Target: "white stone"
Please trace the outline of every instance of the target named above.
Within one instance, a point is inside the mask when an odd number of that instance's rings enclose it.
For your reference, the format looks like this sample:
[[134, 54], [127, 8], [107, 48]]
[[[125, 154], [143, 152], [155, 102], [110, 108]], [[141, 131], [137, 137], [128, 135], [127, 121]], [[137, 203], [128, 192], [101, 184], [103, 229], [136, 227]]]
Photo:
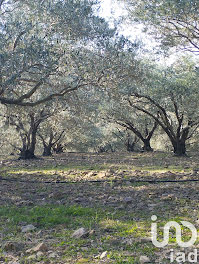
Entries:
[[103, 252], [100, 256], [100, 259], [105, 259], [103, 258], [107, 257], [107, 251]]
[[36, 255], [37, 255], [38, 258], [42, 257], [43, 255], [44, 257], [44, 253], [40, 251], [38, 251]]
[[59, 256], [54, 252], [51, 253], [47, 256], [50, 258], [57, 258]]
[[142, 264], [151, 262], [150, 261], [150, 259], [146, 256], [140, 256], [140, 263]]
[[36, 229], [36, 227], [34, 227], [31, 223], [30, 225], [24, 226], [21, 227], [21, 232], [25, 233], [28, 232], [32, 231]]
[[86, 228], [80, 228], [76, 230], [72, 235], [73, 238], [82, 238], [87, 237], [89, 233], [84, 229]]

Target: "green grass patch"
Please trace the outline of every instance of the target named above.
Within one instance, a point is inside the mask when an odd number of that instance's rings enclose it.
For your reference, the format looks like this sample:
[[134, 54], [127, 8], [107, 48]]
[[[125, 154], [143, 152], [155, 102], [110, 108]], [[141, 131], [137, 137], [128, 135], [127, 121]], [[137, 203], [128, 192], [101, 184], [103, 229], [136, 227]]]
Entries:
[[108, 166], [102, 165], [97, 166], [99, 165], [94, 166], [90, 165], [84, 165], [80, 166], [74, 165], [69, 165], [65, 166], [53, 166], [39, 167], [35, 168], [35, 167], [28, 168], [18, 167], [16, 168], [14, 167], [9, 170], [6, 171], [6, 175], [9, 176], [9, 174], [32, 174], [41, 174], [46, 176], [50, 176], [54, 174], [59, 175], [60, 175], [65, 172], [69, 172], [71, 170], [79, 172], [86, 171], [100, 171], [104, 170], [108, 168]]
[[[147, 255], [153, 260], [157, 249], [150, 243], [145, 243], [139, 242], [142, 237], [150, 237], [151, 220], [149, 215], [141, 213], [129, 213], [122, 211], [115, 212], [114, 209], [108, 208], [104, 210], [99, 208], [85, 208], [78, 206], [70, 206], [58, 205], [54, 206], [16, 207], [0, 207], [0, 231], [5, 232], [5, 226], [7, 231], [8, 235], [4, 236], [4, 240], [13, 239], [23, 240], [23, 235], [20, 231], [20, 222], [34, 225], [40, 229], [47, 230], [52, 230], [51, 235], [54, 239], [53, 247], [66, 249], [61, 259], [67, 261], [76, 258], [81, 255], [80, 263], [84, 260], [88, 263], [92, 263], [93, 256], [97, 256], [100, 252], [107, 251], [109, 260], [113, 263], [119, 264], [122, 263], [139, 263], [139, 255]], [[87, 238], [81, 239], [70, 238], [73, 231], [81, 227], [93, 229], [97, 232]], [[160, 242], [163, 234], [161, 229], [168, 221], [173, 220], [179, 222], [186, 217], [176, 217], [173, 219], [168, 219], [163, 216], [159, 216], [157, 220]], [[189, 230], [184, 229], [183, 231], [185, 242], [189, 237]], [[126, 239], [133, 239], [132, 244], [122, 243]], [[175, 244], [175, 236], [169, 240]]]
[[156, 173], [154, 172], [160, 173], [171, 172], [175, 173], [176, 172], [182, 173], [186, 171], [187, 172], [193, 171], [192, 170], [191, 168], [185, 169], [183, 167], [179, 166], [169, 166], [165, 168], [163, 164], [163, 166], [159, 165], [156, 166], [150, 166], [138, 167], [134, 167], [130, 169], [132, 170], [136, 170], [149, 172]]
[[95, 223], [96, 213], [94, 209], [78, 207], [72, 206], [74, 207], [58, 206], [36, 206], [31, 208], [29, 207], [18, 208], [16, 207], [0, 207], [0, 214], [1, 224], [7, 223], [8, 226], [13, 227], [17, 225], [22, 222], [29, 224], [35, 224], [40, 227], [47, 228], [62, 224], [62, 225], [75, 227], [79, 225], [80, 221], [84, 226], [89, 227], [93, 221]]

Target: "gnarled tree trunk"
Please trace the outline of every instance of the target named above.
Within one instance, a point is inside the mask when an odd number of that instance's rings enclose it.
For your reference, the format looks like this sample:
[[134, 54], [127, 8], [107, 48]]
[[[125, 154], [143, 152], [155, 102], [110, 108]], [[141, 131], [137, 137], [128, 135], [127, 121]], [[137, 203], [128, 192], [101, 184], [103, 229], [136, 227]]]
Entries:
[[46, 156], [52, 156], [52, 146], [49, 146], [45, 145], [44, 147], [43, 154], [41, 155]]
[[[171, 91], [169, 95], [170, 100], [173, 104], [174, 114], [173, 118], [175, 122], [171, 121], [170, 113], [170, 109], [166, 108], [160, 104], [148, 95], [143, 95], [135, 93], [134, 94], [135, 99], [139, 98], [139, 104], [133, 103], [129, 98], [129, 104], [134, 108], [148, 115], [154, 119], [160, 126], [168, 136], [173, 147], [173, 151], [176, 156], [186, 156], [186, 144], [187, 140], [191, 138], [198, 127], [199, 123], [199, 120], [194, 121], [189, 116], [188, 120], [185, 116], [184, 110], [181, 110], [180, 105]], [[148, 106], [153, 105], [158, 110], [157, 115], [150, 111], [150, 107], [144, 107], [147, 105], [146, 101], [148, 102]], [[192, 128], [192, 133], [189, 132]]]
[[38, 127], [36, 126], [31, 127], [29, 133], [23, 140], [23, 148], [21, 150], [19, 159], [32, 159], [36, 158], [35, 154], [36, 140], [36, 136]]
[[19, 159], [25, 159], [23, 160], [32, 159], [36, 158], [35, 154], [33, 153], [35, 152], [33, 152], [29, 149], [26, 150], [24, 151], [25, 150], [21, 151]]
[[120, 125], [133, 132], [136, 136], [138, 138], [143, 142], [143, 145], [142, 150], [145, 151], [153, 151], [150, 144], [151, 138], [153, 137], [154, 133], [158, 126], [158, 125], [157, 121], [154, 121], [153, 126], [149, 131], [146, 124], [145, 131], [145, 133], [142, 132], [137, 129], [133, 123], [126, 121], [121, 122], [123, 121], [117, 122], [119, 121], [115, 122]]
[[52, 154], [52, 148], [54, 151], [55, 146], [59, 146], [59, 151], [58, 150], [58, 148], [56, 149], [58, 152], [55, 153], [58, 153], [63, 152], [63, 148], [60, 142], [59, 141], [61, 140], [64, 133], [64, 131], [63, 130], [60, 134], [56, 133], [54, 133], [51, 129], [50, 132], [49, 139], [47, 140], [40, 134], [42, 133], [39, 133], [39, 137], [41, 138], [43, 145], [44, 149], [43, 152], [43, 156], [51, 156]]
[[12, 125], [16, 128], [17, 132], [19, 132], [22, 142], [22, 146], [21, 148], [14, 146], [16, 149], [20, 150], [20, 155], [19, 159], [32, 159], [36, 158], [35, 155], [35, 151], [37, 139], [37, 134], [40, 124], [43, 122], [53, 114], [49, 110], [47, 113], [45, 108], [43, 109], [37, 113], [33, 112], [34, 111], [28, 112], [27, 118], [28, 116], [28, 120], [23, 120], [22, 116], [20, 115], [14, 115], [9, 117], [10, 123]]
[[173, 151], [176, 156], [185, 156], [186, 154], [186, 140], [175, 140], [177, 141], [172, 140]]
[[151, 148], [150, 142], [151, 138], [147, 138], [143, 140], [144, 146], [143, 145], [142, 150], [148, 152], [153, 151], [152, 146]]
[[174, 151], [175, 155], [180, 156], [186, 155], [186, 149], [185, 142], [177, 142], [174, 147]]

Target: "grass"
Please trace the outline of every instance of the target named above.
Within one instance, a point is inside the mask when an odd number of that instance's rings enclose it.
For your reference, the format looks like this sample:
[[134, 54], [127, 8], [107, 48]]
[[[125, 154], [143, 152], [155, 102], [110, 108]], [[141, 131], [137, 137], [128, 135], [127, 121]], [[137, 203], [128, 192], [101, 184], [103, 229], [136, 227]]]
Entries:
[[[115, 215], [113, 211], [108, 210], [85, 208], [73, 206], [37, 206], [33, 207], [24, 207], [20, 208], [14, 207], [0, 207], [0, 223], [1, 231], [3, 234], [6, 226], [6, 236], [4, 236], [4, 240], [25, 240], [25, 236], [20, 231], [20, 224], [35, 224], [38, 230], [53, 230], [51, 234], [54, 238], [54, 248], [67, 248], [62, 258], [64, 259], [77, 258], [79, 253], [83, 258], [78, 263], [92, 263], [92, 259], [93, 255], [97, 256], [99, 252], [108, 251], [108, 258], [116, 263], [137, 263], [135, 257], [130, 256], [126, 256], [126, 253], [121, 251], [121, 239], [127, 238], [136, 235], [137, 238], [141, 237], [145, 235], [145, 230], [137, 232], [138, 228], [137, 223], [129, 220], [125, 221], [119, 220], [124, 214], [121, 212]], [[72, 232], [81, 227], [87, 228], [89, 230], [93, 229], [97, 232], [95, 234], [86, 239], [77, 239], [71, 238]], [[131, 245], [123, 245], [124, 250], [129, 251], [140, 252], [140, 243], [135, 242]], [[150, 254], [153, 254], [153, 247], [147, 247]], [[119, 242], [113, 244], [114, 239]], [[84, 249], [86, 244], [88, 249]], [[90, 243], [92, 239], [93, 244]]]
[[[163, 236], [163, 231], [162, 229], [167, 222], [173, 220], [179, 223], [183, 220], [189, 221], [194, 224], [194, 219], [193, 214], [196, 215], [196, 211], [198, 207], [198, 201], [195, 195], [192, 200], [186, 198], [187, 186], [183, 184], [182, 193], [178, 193], [177, 185], [156, 185], [152, 188], [150, 184], [138, 183], [115, 185], [115, 183], [107, 185], [103, 188], [101, 184], [85, 185], [82, 187], [74, 187], [72, 201], [69, 199], [71, 195], [70, 188], [51, 189], [51, 186], [41, 185], [35, 186], [35, 193], [48, 193], [40, 197], [45, 197], [49, 204], [43, 205], [23, 206], [0, 206], [0, 231], [2, 239], [2, 244], [0, 247], [0, 256], [5, 257], [3, 253], [3, 246], [6, 241], [22, 241], [28, 250], [31, 246], [26, 241], [47, 241], [50, 250], [60, 253], [60, 263], [81, 264], [82, 263], [100, 263], [100, 256], [102, 252], [107, 251], [107, 258], [102, 261], [105, 263], [118, 264], [138, 264], [140, 255], [145, 255], [149, 257], [153, 264], [162, 253], [161, 249], [155, 248], [151, 242], [141, 242], [141, 238], [150, 237], [151, 225], [151, 215], [155, 213], [158, 217], [157, 221], [160, 241]], [[188, 160], [184, 165], [184, 160], [180, 160], [179, 164], [176, 164], [176, 158], [173, 158], [169, 161], [163, 162], [164, 153], [144, 154], [139, 154], [127, 155], [124, 159], [128, 159], [128, 163], [117, 163], [113, 158], [111, 163], [104, 160], [102, 164], [92, 162], [90, 165], [86, 164], [74, 164], [70, 163], [61, 165], [32, 165], [28, 163], [29, 168], [22, 164], [9, 167], [3, 174], [8, 177], [16, 177], [30, 180], [37, 177], [42, 180], [46, 177], [52, 178], [52, 174], [61, 175], [65, 172], [72, 171], [72, 173], [65, 176], [72, 178], [74, 170], [77, 173], [95, 171], [102, 171], [113, 167], [116, 169], [148, 172], [147, 176], [155, 172], [160, 174], [169, 171], [173, 173], [190, 172], [196, 164], [192, 164]], [[117, 210], [118, 204], [111, 205], [111, 198], [110, 202], [103, 204], [103, 199], [107, 201], [109, 196], [113, 198], [121, 198], [118, 202], [122, 204], [122, 198], [131, 196], [136, 200], [131, 201], [134, 206], [129, 207], [123, 203], [123, 207]], [[81, 226], [89, 230], [96, 230], [93, 234], [86, 238], [82, 239], [76, 239], [71, 237], [72, 233]], [[79, 194], [86, 195], [86, 198], [99, 199], [96, 203], [86, 201], [83, 206], [74, 205], [73, 199], [79, 197]], [[21, 231], [21, 225], [32, 224], [38, 228], [30, 234], [23, 234]], [[53, 198], [49, 201], [49, 194], [64, 191], [64, 202], [61, 206], [61, 198]], [[170, 242], [173, 249], [178, 248], [175, 236], [175, 230], [171, 230]], [[182, 226], [183, 234], [183, 240], [186, 241], [190, 239], [190, 231]], [[26, 254], [19, 260], [23, 263], [36, 263], [39, 259], [29, 262], [27, 259], [28, 255]], [[40, 260], [44, 263], [49, 263], [48, 255], [44, 255]], [[161, 195], [168, 195], [173, 193], [173, 198], [163, 199]], [[158, 204], [159, 202], [163, 203], [152, 209], [147, 204]], [[24, 191], [20, 189], [16, 195], [24, 195]], [[104, 196], [100, 201], [100, 196], [107, 195], [105, 188], [109, 190], [108, 196]], [[43, 233], [41, 238], [38, 234], [40, 229]], [[9, 198], [12, 198], [12, 190], [9, 189], [10, 194]], [[143, 203], [143, 208], [138, 206], [140, 202]], [[54, 263], [59, 263], [57, 260], [50, 260]], [[170, 263], [166, 259], [162, 263]], [[143, 196], [148, 192], [150, 196]], [[31, 195], [26, 199], [31, 200]], [[183, 189], [186, 193], [183, 197]], [[8, 263], [9, 259], [3, 262]], [[142, 197], [145, 197], [144, 202]]]
[[[3, 240], [15, 240], [25, 241], [25, 236], [20, 231], [20, 224], [32, 224], [36, 225], [37, 229], [35, 233], [39, 230], [43, 230], [51, 234], [54, 239], [53, 245], [54, 249], [62, 249], [64, 252], [62, 260], [78, 259], [79, 254], [81, 257], [76, 263], [93, 263], [93, 256], [99, 257], [99, 252], [107, 251], [109, 260], [116, 264], [125, 263], [139, 263], [138, 255], [146, 255], [153, 259], [157, 250], [151, 243], [141, 243], [139, 238], [150, 237], [150, 217], [144, 214], [142, 216], [142, 221], [131, 220], [139, 216], [131, 213], [126, 217], [124, 211], [116, 213], [109, 208], [108, 210], [85, 208], [78, 206], [61, 206], [44, 206], [24, 207], [20, 208], [14, 207], [0, 207], [0, 224], [1, 232], [4, 233], [5, 225], [7, 230]], [[94, 229], [96, 233], [85, 239], [75, 239], [70, 237], [73, 231], [81, 227], [91, 230]], [[166, 219], [159, 217], [158, 220], [159, 222], [158, 227], [163, 227], [165, 223], [172, 219]], [[188, 240], [190, 235], [189, 231], [184, 228], [183, 233], [184, 240]], [[186, 217], [177, 217], [173, 220], [179, 222]], [[175, 243], [175, 237], [171, 237], [169, 243]], [[162, 237], [162, 230], [158, 234]]]
[[[24, 167], [18, 168], [17, 167], [10, 169], [12, 170], [7, 170], [7, 172], [12, 173], [27, 173], [31, 174], [34, 173], [38, 173], [47, 174], [56, 172], [57, 173], [62, 172], [66, 172], [71, 170], [80, 171], [88, 171], [86, 170], [93, 171], [100, 171], [105, 169], [109, 167], [108, 166], [102, 165], [98, 166], [97, 164], [96, 166], [90, 165], [79, 165], [79, 166], [71, 164], [72, 165], [68, 164], [67, 166], [47, 166], [36, 168], [35, 167], [25, 168]], [[4, 168], [5, 170], [5, 167]]]
[[[96, 212], [89, 208], [74, 207], [56, 206], [48, 206], [44, 207], [38, 206], [33, 207], [25, 207], [21, 208], [13, 207], [6, 207], [0, 208], [0, 216], [2, 220], [7, 221], [9, 220], [9, 225], [14, 226], [21, 222], [26, 222], [27, 224], [36, 223], [40, 227], [50, 227], [61, 224], [66, 225], [71, 225], [71, 223], [76, 224], [76, 219], [80, 219], [84, 224], [90, 221], [95, 218]], [[78, 221], [77, 224], [78, 226]]]
[[[53, 176], [60, 177], [63, 179], [73, 180], [77, 179], [82, 176], [82, 172], [88, 172], [93, 171], [97, 172], [104, 171], [110, 167], [108, 166], [101, 165], [91, 166], [87, 165], [81, 166], [68, 165], [66, 166], [57, 166], [59, 167], [50, 166], [41, 168], [12, 168], [6, 171], [2, 169], [2, 176], [7, 177], [13, 177], [13, 175], [19, 177], [24, 174], [32, 176], [43, 176], [46, 178], [50, 178]], [[170, 166], [167, 168], [162, 168], [162, 166], [153, 166], [137, 167], [135, 166], [131, 167], [127, 166], [129, 167], [124, 166], [122, 169], [121, 165], [120, 168], [121, 170], [126, 168], [133, 172], [133, 171], [137, 171], [146, 172], [145, 176], [148, 176], [153, 174], [154, 173], [167, 173], [165, 172], [178, 173], [189, 172], [193, 171], [189, 168], [190, 169], [184, 169], [183, 167], [177, 166]], [[124, 174], [124, 178], [127, 179], [132, 176], [125, 176], [125, 171]], [[113, 172], [112, 179], [114, 179], [114, 174]], [[93, 177], [93, 179], [97, 178], [98, 177]], [[109, 177], [109, 180], [111, 180], [111, 177]], [[71, 175], [70, 173], [71, 170]]]

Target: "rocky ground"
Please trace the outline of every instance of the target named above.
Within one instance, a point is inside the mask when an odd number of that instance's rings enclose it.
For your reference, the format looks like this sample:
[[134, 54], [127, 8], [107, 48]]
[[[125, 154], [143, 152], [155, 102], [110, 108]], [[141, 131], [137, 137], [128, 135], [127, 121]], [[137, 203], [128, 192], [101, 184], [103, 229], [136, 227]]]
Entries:
[[[169, 256], [172, 248], [174, 252], [182, 251], [187, 254], [199, 245], [199, 240], [195, 243], [194, 247], [186, 249], [179, 249], [175, 242], [175, 229], [171, 235], [169, 245], [161, 250], [152, 245], [150, 232], [151, 228], [151, 215], [157, 215], [160, 233], [166, 221], [174, 220], [178, 222], [185, 220], [189, 221], [197, 227], [199, 223], [198, 218], [199, 182], [159, 182], [151, 184], [146, 181], [155, 180], [162, 181], [173, 180], [199, 180], [199, 161], [196, 153], [191, 153], [189, 157], [178, 158], [166, 153], [157, 152], [148, 154], [142, 153], [136, 153], [130, 154], [126, 153], [100, 154], [68, 153], [49, 158], [27, 161], [18, 160], [14, 157], [7, 158], [1, 157], [0, 202], [0, 263], [88, 263], [170, 263]], [[183, 230], [184, 239], [189, 241], [190, 235], [189, 230]], [[172, 263], [190, 263], [181, 261]]]

